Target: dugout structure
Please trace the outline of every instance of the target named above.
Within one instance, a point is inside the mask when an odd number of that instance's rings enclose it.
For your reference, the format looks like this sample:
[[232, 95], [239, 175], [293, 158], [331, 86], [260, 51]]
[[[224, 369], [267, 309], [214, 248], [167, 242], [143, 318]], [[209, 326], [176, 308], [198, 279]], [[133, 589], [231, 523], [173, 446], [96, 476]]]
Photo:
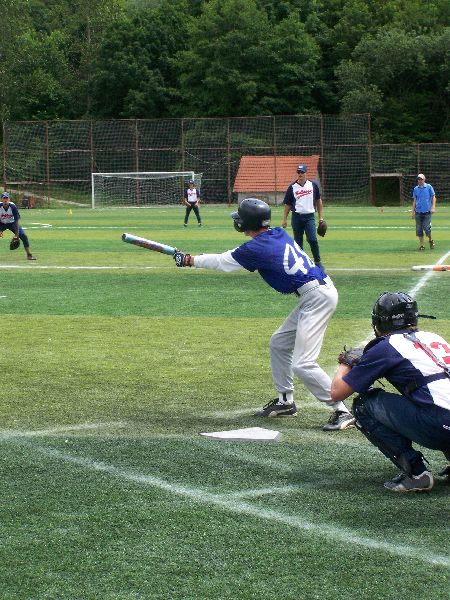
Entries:
[[[318, 168], [322, 196], [326, 202], [352, 205], [373, 203], [373, 174], [402, 173], [401, 201], [409, 203], [418, 172], [423, 172], [436, 191], [440, 203], [450, 202], [450, 144], [372, 144], [369, 114], [352, 114], [336, 115], [293, 115], [223, 118], [155, 119], [3, 122], [2, 169], [2, 187], [20, 195], [35, 195], [38, 206], [68, 203], [91, 206], [91, 173], [186, 172], [202, 173], [202, 199], [207, 202], [235, 203], [238, 195], [233, 188], [241, 158], [247, 156], [276, 158], [283, 156], [320, 157]], [[277, 190], [275, 168], [271, 175], [274, 180], [272, 189]]]
[[140, 208], [157, 205], [180, 204], [184, 191], [189, 185], [189, 180], [194, 180], [196, 187], [200, 189], [202, 176], [191, 171], [183, 172], [134, 172], [92, 173], [91, 179], [92, 185], [91, 208], [109, 208], [122, 206]]

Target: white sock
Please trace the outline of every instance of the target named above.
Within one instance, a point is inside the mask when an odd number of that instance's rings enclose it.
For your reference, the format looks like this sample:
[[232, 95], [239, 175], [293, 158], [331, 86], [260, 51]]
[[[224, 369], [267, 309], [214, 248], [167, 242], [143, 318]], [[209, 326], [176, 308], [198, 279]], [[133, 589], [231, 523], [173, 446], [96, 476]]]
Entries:
[[279, 398], [278, 402], [281, 404], [292, 404], [294, 401], [293, 396], [293, 392], [279, 392]]
[[345, 412], [350, 413], [350, 412], [346, 406], [342, 401], [339, 401], [331, 405], [334, 411]]

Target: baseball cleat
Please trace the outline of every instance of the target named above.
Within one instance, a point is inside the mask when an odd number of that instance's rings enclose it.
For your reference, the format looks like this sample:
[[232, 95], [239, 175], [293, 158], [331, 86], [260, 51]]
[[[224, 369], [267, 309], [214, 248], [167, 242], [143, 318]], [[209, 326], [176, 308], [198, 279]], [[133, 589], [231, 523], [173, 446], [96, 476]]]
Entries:
[[263, 406], [262, 410], [257, 411], [253, 416], [268, 417], [297, 417], [297, 411], [296, 406], [294, 402], [290, 403], [280, 403], [278, 398], [276, 398]]
[[353, 415], [349, 412], [343, 411], [334, 411], [331, 415], [327, 424], [323, 426], [323, 430], [326, 431], [345, 430], [343, 429], [353, 428], [355, 425], [355, 419]]
[[434, 240], [429, 240], [429, 243], [430, 249], [434, 249], [435, 248], [435, 244]]
[[439, 470], [438, 476], [444, 480], [450, 483], [450, 464], [449, 464], [440, 471]]
[[432, 473], [425, 471], [423, 473], [417, 476], [413, 475], [409, 476], [404, 473], [396, 476], [391, 480], [384, 483], [385, 488], [395, 492], [414, 492], [429, 491], [433, 488], [434, 482]]
[[27, 254], [27, 259], [33, 261], [37, 260], [33, 255], [29, 254], [28, 256]]

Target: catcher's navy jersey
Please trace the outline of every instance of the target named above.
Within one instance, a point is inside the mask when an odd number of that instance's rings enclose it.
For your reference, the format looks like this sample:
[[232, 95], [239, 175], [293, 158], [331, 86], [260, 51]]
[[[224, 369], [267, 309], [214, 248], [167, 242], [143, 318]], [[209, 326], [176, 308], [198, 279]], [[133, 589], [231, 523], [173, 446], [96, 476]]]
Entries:
[[[408, 397], [418, 404], [434, 404], [450, 411], [450, 378], [439, 379], [424, 385], [424, 377], [444, 372], [433, 359], [418, 345], [403, 336], [403, 332], [396, 332], [373, 342], [365, 353], [360, 363], [352, 368], [350, 372], [342, 378], [354, 391], [365, 392], [378, 378], [385, 378], [402, 394]], [[416, 336], [440, 361], [450, 365], [450, 345], [441, 337], [433, 332], [417, 331]], [[408, 392], [411, 384], [419, 386], [414, 391]]]
[[288, 234], [281, 228], [277, 227], [264, 232], [230, 252], [233, 259], [247, 270], [252, 272], [257, 270], [263, 279], [276, 291], [287, 294], [291, 293], [304, 284], [311, 281], [324, 279], [327, 275], [324, 271], [315, 265], [308, 256]]

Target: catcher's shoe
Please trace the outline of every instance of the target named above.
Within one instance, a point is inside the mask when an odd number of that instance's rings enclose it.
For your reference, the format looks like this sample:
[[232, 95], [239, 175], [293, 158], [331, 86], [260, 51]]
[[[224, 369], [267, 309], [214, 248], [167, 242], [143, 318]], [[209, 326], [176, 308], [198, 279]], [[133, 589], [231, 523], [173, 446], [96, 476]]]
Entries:
[[276, 398], [263, 406], [262, 410], [257, 411], [253, 416], [268, 417], [278, 417], [282, 416], [295, 417], [297, 416], [297, 410], [296, 406], [294, 402], [290, 403], [280, 403], [278, 398]]
[[329, 431], [342, 430], [355, 427], [355, 423], [356, 419], [350, 412], [342, 411], [334, 411], [331, 415], [329, 419], [328, 423], [323, 426], [323, 431]]
[[440, 471], [439, 470], [438, 476], [444, 480], [450, 483], [450, 464], [449, 464]]
[[433, 488], [434, 480], [432, 473], [425, 470], [422, 474], [416, 476], [414, 475], [409, 476], [404, 473], [396, 476], [391, 480], [384, 483], [385, 488], [395, 492], [414, 492], [429, 491]]
[[429, 243], [430, 249], [434, 249], [435, 248], [435, 244], [434, 240], [429, 240]]

